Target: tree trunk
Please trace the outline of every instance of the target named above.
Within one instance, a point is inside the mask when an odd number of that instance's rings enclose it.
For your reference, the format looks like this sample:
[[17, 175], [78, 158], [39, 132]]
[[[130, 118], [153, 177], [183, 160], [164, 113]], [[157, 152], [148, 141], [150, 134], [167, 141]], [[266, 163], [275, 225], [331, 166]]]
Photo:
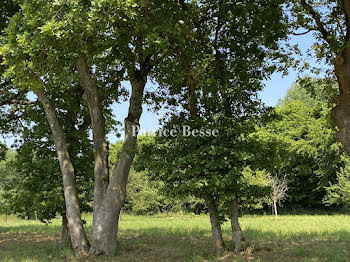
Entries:
[[[210, 218], [211, 227], [213, 244], [217, 255], [221, 255], [225, 248], [224, 241], [222, 235], [221, 227], [220, 222], [217, 217], [217, 210], [214, 198], [209, 194], [208, 194], [207, 198], [208, 210]], [[186, 72], [185, 76], [187, 81], [188, 95], [188, 109], [190, 113], [192, 119], [196, 119], [198, 117], [197, 98], [196, 94], [197, 84], [192, 72], [191, 68], [184, 57], [179, 53], [182, 65]]]
[[62, 217], [62, 221], [61, 238], [61, 244], [64, 246], [71, 247], [71, 240], [68, 228], [68, 222], [67, 218], [65, 214], [63, 214]]
[[[338, 8], [344, 11], [346, 34], [342, 52], [338, 54], [338, 50], [333, 50], [333, 54], [337, 57], [333, 60], [334, 71], [337, 78], [339, 89], [339, 94], [337, 98], [336, 105], [331, 111], [331, 117], [333, 121], [338, 127], [337, 137], [344, 147], [347, 152], [350, 153], [350, 1], [347, 0], [339, 1]], [[321, 18], [321, 14], [310, 4], [305, 0], [301, 1], [304, 8], [312, 17], [323, 40], [328, 43], [331, 53], [333, 48], [332, 46], [334, 42], [332, 41], [333, 33], [327, 30], [327, 29]]]
[[79, 58], [77, 62], [78, 73], [84, 90], [84, 98], [87, 102], [89, 109], [93, 133], [94, 155], [94, 192], [93, 215], [93, 227], [97, 226], [97, 222], [96, 217], [102, 204], [102, 202], [105, 196], [109, 181], [108, 152], [108, 146], [106, 138], [106, 134], [105, 119], [103, 113], [103, 107], [98, 90], [95, 77], [90, 71], [84, 58]]
[[91, 246], [90, 253], [98, 255], [105, 254], [109, 255], [114, 253], [117, 247], [117, 234], [120, 211], [125, 202], [126, 196], [126, 186], [131, 165], [135, 155], [136, 146], [139, 127], [139, 122], [142, 112], [143, 93], [147, 79], [140, 71], [136, 71], [130, 78], [131, 82], [132, 90], [130, 101], [128, 116], [125, 120], [125, 136], [121, 152], [110, 181], [105, 197], [97, 214], [96, 215], [96, 223], [93, 229], [92, 241]]
[[239, 221], [239, 206], [238, 199], [236, 198], [231, 200], [231, 217], [230, 215], [231, 221], [231, 226], [233, 239], [234, 247], [234, 251], [235, 253], [239, 253], [240, 249], [240, 245], [243, 238], [242, 233], [242, 232]]
[[346, 151], [350, 154], [350, 36], [349, 32], [350, 24], [350, 1], [343, 1], [343, 7], [345, 14], [345, 21], [348, 28], [348, 32], [345, 40], [344, 49], [341, 55], [338, 55], [333, 62], [334, 66], [334, 71], [336, 75], [339, 87], [339, 94], [338, 98], [336, 102], [337, 106], [332, 109], [331, 114], [333, 120], [338, 127], [337, 138], [343, 145]]
[[211, 227], [213, 244], [217, 255], [221, 255], [223, 252], [225, 248], [224, 240], [223, 240], [220, 222], [217, 217], [217, 210], [215, 201], [213, 197], [212, 196], [208, 196], [208, 210], [210, 218]]
[[337, 138], [343, 145], [348, 153], [350, 153], [350, 46], [344, 50], [342, 55], [337, 57], [334, 61], [334, 65], [335, 73], [337, 77], [339, 88], [339, 94], [338, 98], [336, 102], [337, 106], [332, 109], [331, 115], [333, 120], [338, 127]]
[[277, 205], [277, 201], [275, 200], [273, 200], [274, 204], [274, 209], [275, 217], [276, 223], [278, 220]]
[[188, 109], [190, 113], [191, 117], [192, 118], [194, 119], [199, 116], [198, 115], [197, 102], [197, 98], [196, 94], [197, 84], [192, 72], [191, 68], [181, 55], [182, 65], [185, 70], [185, 76], [187, 81], [188, 93]]
[[48, 121], [52, 132], [60, 167], [63, 180], [63, 186], [66, 209], [66, 214], [68, 222], [68, 226], [74, 251], [77, 256], [84, 256], [88, 254], [89, 247], [89, 243], [85, 233], [81, 217], [80, 208], [74, 173], [74, 169], [68, 152], [68, 147], [65, 135], [57, 119], [55, 111], [50, 101], [42, 89], [36, 89], [35, 92], [44, 109]]

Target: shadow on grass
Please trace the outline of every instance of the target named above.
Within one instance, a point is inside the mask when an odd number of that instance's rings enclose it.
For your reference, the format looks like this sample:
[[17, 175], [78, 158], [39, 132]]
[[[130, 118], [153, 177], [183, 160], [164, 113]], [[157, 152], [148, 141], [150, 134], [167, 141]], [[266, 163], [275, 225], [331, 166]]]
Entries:
[[[239, 256], [235, 255], [230, 252], [225, 253], [223, 257], [215, 259], [209, 230], [194, 229], [187, 233], [182, 231], [175, 232], [163, 230], [153, 227], [143, 231], [129, 229], [124, 231], [119, 237], [120, 247], [117, 257], [126, 261], [247, 261], [251, 260], [268, 261], [350, 261], [349, 257], [350, 253], [350, 232], [342, 230], [326, 234], [308, 233], [297, 233], [284, 236], [274, 232], [263, 232], [258, 230], [248, 229], [244, 231], [245, 239], [242, 245], [242, 251]], [[229, 231], [225, 230], [224, 234], [228, 249], [233, 251], [233, 245], [231, 240]], [[145, 260], [139, 259], [143, 257]]]
[[[350, 232], [343, 230], [335, 231], [331, 233], [319, 233], [315, 232], [309, 233], [290, 233], [286, 235], [270, 231], [263, 231], [247, 228], [244, 233], [246, 239], [242, 246], [243, 250], [240, 255], [235, 255], [230, 252], [225, 253], [221, 258], [215, 258], [210, 235], [210, 229], [195, 228], [189, 229], [148, 227], [139, 229], [128, 228], [120, 231], [119, 238], [119, 246], [117, 254], [111, 257], [90, 257], [80, 261], [129, 261], [127, 262], [139, 261], [248, 261], [252, 260], [265, 261], [349, 261], [350, 249]], [[4, 262], [9, 261], [79, 261], [73, 255], [72, 251], [61, 246], [59, 242], [59, 226], [49, 229], [42, 225], [19, 226], [24, 233], [17, 231], [18, 227], [7, 227], [4, 231], [0, 226], [0, 261]], [[226, 229], [224, 233], [228, 248], [232, 249], [230, 231]]]

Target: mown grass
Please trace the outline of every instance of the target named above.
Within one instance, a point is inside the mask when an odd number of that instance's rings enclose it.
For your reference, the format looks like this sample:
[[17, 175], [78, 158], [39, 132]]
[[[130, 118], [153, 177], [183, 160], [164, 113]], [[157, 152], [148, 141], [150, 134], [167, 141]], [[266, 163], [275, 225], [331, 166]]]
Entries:
[[[273, 216], [246, 216], [240, 219], [246, 240], [243, 245], [241, 254], [235, 255], [228, 251], [221, 258], [216, 258], [212, 249], [208, 217], [204, 215], [198, 216], [138, 216], [124, 215], [120, 223], [119, 240], [119, 249], [116, 255], [111, 257], [90, 257], [82, 259], [75, 258], [71, 250], [63, 247], [59, 244], [60, 230], [60, 219], [54, 220], [52, 224], [46, 225], [33, 221], [24, 221], [11, 216], [6, 224], [0, 216], [0, 262], [17, 261], [146, 261], [264, 261], [350, 261], [350, 216], [342, 215], [306, 215], [280, 216], [279, 221], [275, 222]], [[231, 238], [229, 224], [223, 225], [224, 237], [230, 249]], [[87, 229], [89, 236], [91, 232], [91, 215], [86, 215]]]

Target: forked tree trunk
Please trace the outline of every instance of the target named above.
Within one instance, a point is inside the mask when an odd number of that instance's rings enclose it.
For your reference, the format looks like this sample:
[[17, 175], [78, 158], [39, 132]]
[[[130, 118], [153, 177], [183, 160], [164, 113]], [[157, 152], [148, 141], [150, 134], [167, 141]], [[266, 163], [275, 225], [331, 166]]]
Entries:
[[142, 111], [143, 94], [147, 78], [140, 71], [136, 71], [131, 78], [132, 93], [130, 100], [128, 116], [125, 120], [125, 136], [121, 152], [113, 173], [106, 193], [96, 217], [96, 222], [93, 228], [93, 232], [90, 253], [98, 255], [105, 254], [109, 255], [114, 253], [117, 247], [117, 234], [120, 211], [125, 202], [126, 196], [126, 186], [131, 165], [135, 155], [137, 139], [137, 135], [139, 128], [139, 121]]
[[238, 199], [236, 198], [231, 200], [231, 216], [230, 214], [231, 224], [232, 234], [234, 246], [234, 251], [235, 253], [239, 253], [240, 249], [240, 246], [243, 236], [239, 221], [239, 206]]
[[221, 225], [219, 220], [217, 217], [217, 209], [216, 204], [214, 198], [210, 195], [207, 200], [208, 206], [208, 210], [210, 218], [211, 227], [213, 244], [217, 255], [221, 255], [223, 252], [225, 248], [225, 246], [222, 234]]
[[57, 119], [55, 111], [50, 101], [42, 89], [36, 89], [35, 92], [44, 109], [48, 121], [52, 132], [63, 180], [63, 186], [68, 224], [72, 244], [74, 251], [77, 256], [84, 256], [88, 254], [89, 247], [89, 243], [85, 233], [81, 217], [80, 207], [76, 185], [76, 182], [74, 174], [74, 170], [68, 151], [68, 147], [65, 135], [62, 128]]
[[65, 214], [62, 214], [62, 221], [61, 238], [61, 243], [62, 245], [67, 247], [71, 247], [71, 240], [68, 228], [68, 222], [67, 218]]
[[94, 155], [94, 192], [93, 215], [93, 227], [97, 226], [96, 221], [96, 216], [98, 213], [106, 193], [109, 181], [108, 152], [108, 147], [106, 137], [106, 131], [105, 120], [103, 112], [102, 102], [98, 90], [95, 77], [90, 71], [84, 58], [80, 58], [77, 62], [77, 67], [80, 80], [84, 90], [84, 98], [87, 102], [89, 109], [93, 133]]

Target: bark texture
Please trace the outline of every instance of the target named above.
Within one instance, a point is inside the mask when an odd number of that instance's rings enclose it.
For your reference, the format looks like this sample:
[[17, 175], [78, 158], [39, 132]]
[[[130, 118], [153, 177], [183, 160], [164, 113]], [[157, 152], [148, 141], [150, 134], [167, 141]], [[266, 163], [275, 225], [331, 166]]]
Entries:
[[125, 135], [123, 147], [112, 175], [110, 182], [98, 213], [96, 215], [96, 223], [94, 226], [90, 253], [98, 255], [104, 254], [109, 255], [115, 252], [117, 245], [117, 238], [118, 224], [120, 212], [125, 202], [126, 196], [126, 186], [131, 165], [135, 155], [137, 139], [137, 132], [133, 132], [139, 129], [139, 122], [142, 112], [143, 95], [147, 77], [139, 71], [135, 71], [130, 77], [132, 89], [132, 92], [130, 100], [128, 116], [125, 120]]
[[74, 170], [68, 151], [68, 147], [65, 135], [61, 126], [58, 121], [55, 111], [50, 101], [42, 89], [36, 89], [35, 92], [44, 109], [48, 121], [53, 135], [63, 180], [63, 186], [66, 209], [66, 215], [68, 222], [68, 227], [70, 234], [73, 249], [77, 256], [84, 256], [88, 254], [89, 247], [89, 243], [85, 233], [82, 221], [81, 216], [74, 172]]
[[275, 217], [276, 223], [278, 221], [278, 217], [277, 206], [277, 202], [274, 198], [273, 202], [273, 206]]
[[[337, 79], [339, 87], [339, 94], [336, 107], [332, 109], [332, 118], [335, 123], [339, 129], [337, 135], [338, 140], [342, 143], [347, 152], [350, 153], [350, 1], [346, 0], [342, 1], [344, 13], [345, 13], [345, 21], [347, 26], [346, 31], [346, 35], [344, 48], [342, 53], [336, 57], [333, 63], [334, 65], [334, 69]], [[326, 37], [330, 34], [326, 32]]]
[[187, 83], [188, 87], [188, 94], [189, 98], [188, 105], [188, 109], [190, 113], [192, 119], [194, 119], [199, 116], [198, 115], [197, 103], [196, 90], [197, 89], [196, 82], [192, 74], [192, 70], [191, 70], [189, 65], [184, 62], [182, 64], [185, 70], [186, 74]]
[[339, 89], [339, 95], [337, 101], [337, 105], [332, 109], [331, 114], [333, 120], [338, 127], [337, 138], [343, 145], [349, 154], [350, 150], [350, 48], [346, 48], [341, 56], [338, 56], [334, 61], [334, 68], [336, 76], [338, 81]]
[[223, 241], [221, 226], [219, 221], [217, 217], [217, 209], [215, 201], [213, 197], [209, 196], [207, 202], [208, 200], [208, 210], [210, 218], [211, 227], [213, 244], [217, 255], [221, 255], [223, 252], [225, 248], [224, 239]]
[[230, 214], [231, 224], [232, 234], [234, 246], [234, 251], [235, 253], [239, 253], [240, 249], [240, 245], [243, 237], [242, 234], [242, 232], [239, 221], [239, 206], [238, 199], [236, 198], [231, 200], [231, 216]]
[[71, 246], [71, 241], [69, 232], [68, 227], [68, 222], [67, 218], [65, 214], [63, 214], [62, 217], [62, 221], [61, 238], [61, 244], [64, 246]]
[[105, 196], [109, 181], [108, 152], [108, 146], [106, 138], [106, 133], [105, 120], [103, 112], [102, 102], [99, 94], [95, 76], [91, 73], [87, 64], [84, 58], [77, 59], [77, 67], [80, 80], [84, 90], [83, 98], [85, 99], [88, 105], [93, 133], [94, 155], [94, 189], [93, 220], [93, 227], [95, 227], [97, 222], [96, 217], [102, 204], [102, 202]]

